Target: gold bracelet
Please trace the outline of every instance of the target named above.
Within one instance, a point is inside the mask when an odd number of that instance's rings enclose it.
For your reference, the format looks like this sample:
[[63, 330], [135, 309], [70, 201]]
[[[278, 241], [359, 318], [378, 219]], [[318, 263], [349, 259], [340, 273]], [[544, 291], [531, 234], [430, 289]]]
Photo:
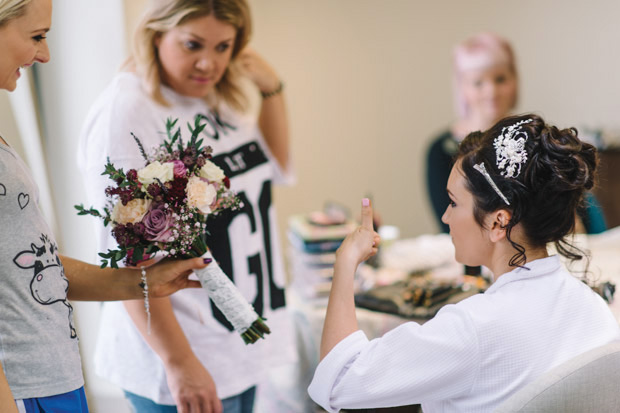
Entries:
[[280, 93], [283, 91], [284, 85], [282, 81], [280, 81], [278, 86], [275, 90], [267, 92], [263, 92], [263, 91], [260, 92], [263, 99], [265, 99], [271, 97]]

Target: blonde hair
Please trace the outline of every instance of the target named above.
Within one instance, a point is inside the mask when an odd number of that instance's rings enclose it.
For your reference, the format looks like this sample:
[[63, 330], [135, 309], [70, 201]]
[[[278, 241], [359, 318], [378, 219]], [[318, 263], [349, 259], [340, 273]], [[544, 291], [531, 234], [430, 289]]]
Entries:
[[[514, 52], [509, 42], [495, 33], [483, 32], [472, 36], [460, 43], [454, 48], [453, 55], [453, 83], [456, 109], [460, 118], [466, 117], [469, 109], [461, 89], [460, 79], [462, 72], [473, 67], [484, 68], [499, 64], [506, 64], [509, 70], [514, 76], [518, 85], [518, 77]], [[516, 106], [518, 99], [518, 89], [517, 87], [511, 109]]]
[[154, 100], [166, 106], [170, 105], [161, 94], [162, 67], [155, 44], [156, 38], [166, 32], [195, 18], [212, 15], [218, 20], [232, 25], [236, 30], [236, 35], [230, 62], [219, 82], [215, 86], [215, 96], [204, 97], [208, 104], [216, 105], [222, 100], [235, 109], [242, 110], [247, 106], [247, 99], [238, 83], [239, 75], [236, 62], [236, 58], [249, 41], [251, 30], [251, 21], [249, 8], [245, 0], [152, 0], [136, 29], [134, 40], [133, 54], [124, 65], [124, 69], [135, 70], [142, 78], [148, 93]]
[[25, 12], [26, 7], [32, 0], [0, 0], [0, 27], [7, 23], [9, 21], [15, 18], [22, 16]]

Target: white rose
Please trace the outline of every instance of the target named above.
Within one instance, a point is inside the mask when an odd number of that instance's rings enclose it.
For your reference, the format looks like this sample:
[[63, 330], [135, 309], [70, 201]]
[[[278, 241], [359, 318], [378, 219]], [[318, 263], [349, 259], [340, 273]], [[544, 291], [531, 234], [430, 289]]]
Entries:
[[217, 198], [217, 191], [215, 187], [199, 177], [193, 176], [188, 181], [186, 188], [186, 192], [188, 199], [188, 205], [199, 209], [204, 215], [211, 213], [211, 208], [214, 204]]
[[111, 218], [115, 222], [120, 224], [135, 223], [140, 222], [149, 209], [151, 204], [151, 200], [143, 199], [133, 199], [126, 204], [128, 205], [123, 205], [121, 201], [117, 202], [113, 210]]
[[157, 161], [151, 163], [147, 166], [137, 172], [138, 177], [138, 181], [143, 184], [143, 190], [146, 191], [146, 189], [150, 184], [154, 183], [157, 179], [163, 183], [173, 180], [174, 175], [173, 171], [174, 167], [173, 163], [167, 162], [163, 164]]
[[216, 165], [212, 161], [207, 160], [204, 166], [200, 170], [200, 177], [207, 179], [214, 182], [221, 182], [225, 177], [223, 170]]

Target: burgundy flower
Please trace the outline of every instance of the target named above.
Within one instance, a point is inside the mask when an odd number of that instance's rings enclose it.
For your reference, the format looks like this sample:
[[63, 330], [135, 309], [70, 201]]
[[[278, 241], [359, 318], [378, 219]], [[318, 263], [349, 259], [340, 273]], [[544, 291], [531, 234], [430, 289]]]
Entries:
[[212, 149], [210, 146], [206, 146], [202, 151], [202, 154], [205, 158], [210, 159], [212, 158], [212, 154], [213, 150]]
[[130, 240], [128, 234], [126, 227], [122, 224], [120, 224], [115, 226], [112, 230], [112, 234], [115, 239], [119, 245], [120, 247], [124, 247], [128, 246]]
[[187, 156], [183, 156], [182, 161], [185, 166], [189, 168], [190, 167], [194, 164], [194, 159], [192, 156], [186, 155]]
[[197, 152], [195, 148], [193, 147], [187, 147], [184, 151], [184, 155], [186, 156], [190, 156], [193, 158], [195, 158], [197, 156]]
[[224, 177], [223, 182], [226, 188], [229, 189], [230, 189], [230, 179], [228, 177]]
[[119, 190], [119, 194], [122, 204], [125, 205], [129, 202], [134, 198], [133, 190], [129, 189], [124, 189], [126, 190]]
[[149, 241], [168, 242], [172, 234], [172, 228], [173, 220], [170, 211], [165, 208], [164, 204], [159, 204], [152, 206], [151, 210], [145, 215], [142, 221], [145, 228], [145, 238]]
[[157, 183], [151, 183], [147, 188], [147, 193], [153, 197], [154, 198], [161, 194], [162, 190], [161, 186]]
[[145, 225], [141, 222], [137, 223], [136, 222], [133, 226], [133, 230], [136, 235], [141, 237], [145, 235], [146, 233], [146, 229]]
[[172, 181], [167, 182], [166, 186], [168, 189], [167, 194], [167, 198], [172, 202], [182, 202], [185, 197], [185, 188], [189, 179], [185, 178], [176, 178]]
[[[133, 245], [139, 242], [140, 240], [140, 234], [137, 232], [140, 231], [140, 227], [137, 227], [138, 225], [143, 226], [143, 224], [137, 224], [127, 223], [125, 227], [126, 229], [126, 234], [128, 241], [128, 245]], [[141, 230], [144, 232], [144, 229]]]
[[134, 169], [130, 169], [126, 174], [126, 178], [131, 182], [135, 182], [137, 179], [137, 171]]

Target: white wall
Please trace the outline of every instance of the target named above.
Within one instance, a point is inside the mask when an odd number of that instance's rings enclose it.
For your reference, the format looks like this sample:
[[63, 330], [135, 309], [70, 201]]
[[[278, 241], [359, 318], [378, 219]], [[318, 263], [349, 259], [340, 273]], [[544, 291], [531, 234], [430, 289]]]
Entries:
[[317, 0], [310, 2], [279, 0], [252, 0], [255, 25], [254, 46], [273, 62], [286, 82], [291, 118], [294, 153], [300, 182], [296, 187], [275, 192], [282, 221], [291, 213], [319, 208], [326, 199], [341, 201], [357, 212], [362, 195], [371, 194], [385, 221], [400, 226], [405, 237], [438, 230], [430, 210], [424, 183], [424, 155], [429, 139], [453, 120], [450, 57], [452, 47], [467, 36], [482, 30], [495, 31], [511, 40], [516, 51], [522, 83], [519, 111], [535, 111], [561, 126], [583, 126], [617, 128], [620, 123], [620, 26], [616, 23], [620, 12], [620, 2], [613, 0], [579, 1], [526, 0], [520, 1], [473, 0], [468, 1], [360, 0]]
[[[56, 205], [60, 233], [56, 234], [63, 254], [95, 263], [94, 218], [77, 216], [73, 205], [86, 202], [82, 180], [76, 168], [76, 154], [78, 137], [87, 112], [94, 100], [110, 80], [125, 56], [125, 38], [123, 4], [121, 0], [63, 0], [54, 2], [52, 29], [47, 37], [51, 52], [51, 62], [37, 67], [50, 179]], [[98, 399], [116, 398], [120, 391], [94, 375], [92, 358], [96, 336], [100, 303], [74, 303], [88, 393]], [[91, 408], [94, 412], [121, 411], [116, 408], [103, 408], [93, 401]]]

